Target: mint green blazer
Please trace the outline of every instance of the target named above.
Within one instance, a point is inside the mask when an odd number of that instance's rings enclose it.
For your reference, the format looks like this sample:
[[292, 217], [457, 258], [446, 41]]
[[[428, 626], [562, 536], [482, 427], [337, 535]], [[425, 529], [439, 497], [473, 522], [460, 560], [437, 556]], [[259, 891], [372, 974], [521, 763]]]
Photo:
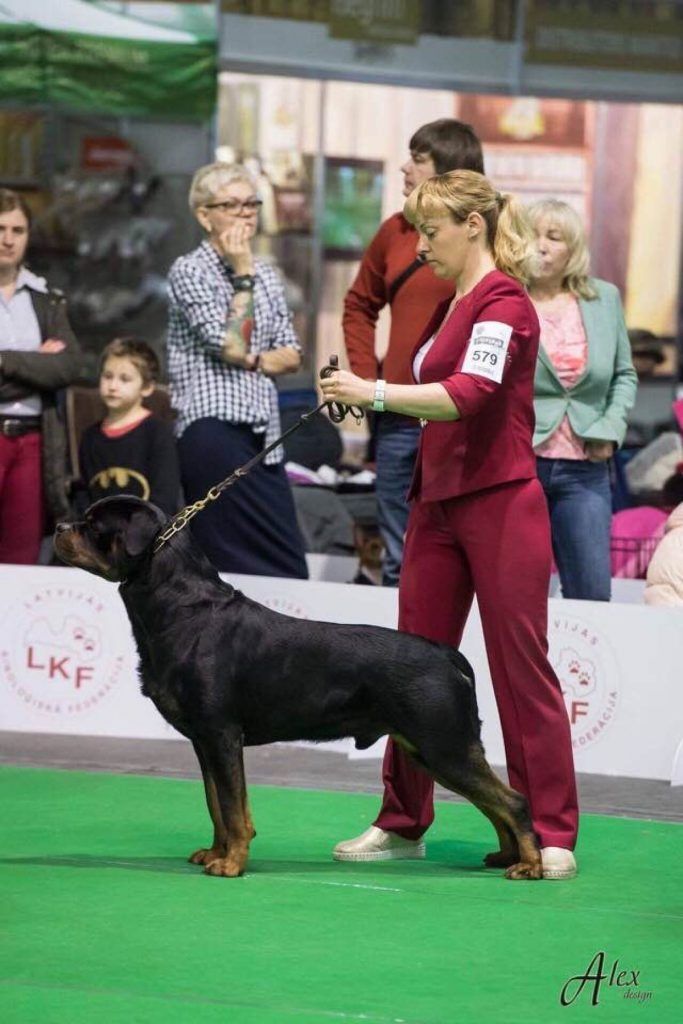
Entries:
[[575, 433], [582, 439], [611, 441], [620, 446], [626, 433], [627, 415], [634, 404], [637, 386], [637, 376], [632, 363], [631, 350], [618, 289], [610, 283], [597, 279], [590, 280], [598, 294], [595, 300], [578, 299], [587, 339], [588, 355], [586, 370], [573, 387], [567, 390], [560, 381], [544, 348], [540, 346], [535, 376], [534, 401], [536, 424], [533, 440], [534, 447], [541, 444], [555, 431], [566, 414]]

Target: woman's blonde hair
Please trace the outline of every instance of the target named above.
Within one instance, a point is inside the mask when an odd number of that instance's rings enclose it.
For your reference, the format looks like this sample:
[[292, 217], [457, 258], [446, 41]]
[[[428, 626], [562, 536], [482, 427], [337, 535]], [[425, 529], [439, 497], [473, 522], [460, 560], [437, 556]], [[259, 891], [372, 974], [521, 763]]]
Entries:
[[[558, 230], [569, 251], [569, 257], [563, 280], [563, 289], [570, 291], [574, 296], [588, 300], [597, 299], [597, 293], [591, 281], [589, 273], [590, 257], [588, 246], [582, 222], [576, 210], [565, 202], [552, 198], [537, 201], [527, 207], [527, 213], [531, 227], [535, 230], [540, 221], [545, 218]], [[532, 284], [535, 277], [532, 273]]]
[[215, 162], [201, 167], [195, 172], [190, 187], [188, 200], [190, 208], [193, 212], [200, 207], [212, 201], [218, 192], [235, 181], [247, 182], [256, 192], [256, 181], [244, 165], [221, 162]]
[[463, 223], [471, 212], [478, 212], [486, 224], [486, 241], [492, 253], [496, 267], [526, 285], [529, 280], [534, 252], [533, 235], [521, 204], [511, 194], [500, 194], [484, 175], [474, 171], [456, 170], [427, 179], [410, 194], [404, 205], [404, 215], [411, 224], [418, 226], [431, 216], [441, 217], [448, 211], [456, 222]]

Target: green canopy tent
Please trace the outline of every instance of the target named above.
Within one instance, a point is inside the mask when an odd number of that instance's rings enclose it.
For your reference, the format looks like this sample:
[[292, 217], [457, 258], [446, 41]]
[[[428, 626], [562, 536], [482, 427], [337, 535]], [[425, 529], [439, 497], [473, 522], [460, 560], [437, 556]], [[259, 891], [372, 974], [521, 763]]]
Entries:
[[[173, 25], [154, 20], [154, 3], [133, 3], [121, 14], [122, 5], [88, 0], [61, 0], [53, 5], [41, 0], [0, 0], [0, 104], [24, 107], [49, 106], [116, 116], [167, 117], [176, 120], [209, 118], [214, 110], [217, 80], [217, 60], [215, 28], [210, 5], [179, 4]], [[177, 27], [184, 22], [193, 28]]]

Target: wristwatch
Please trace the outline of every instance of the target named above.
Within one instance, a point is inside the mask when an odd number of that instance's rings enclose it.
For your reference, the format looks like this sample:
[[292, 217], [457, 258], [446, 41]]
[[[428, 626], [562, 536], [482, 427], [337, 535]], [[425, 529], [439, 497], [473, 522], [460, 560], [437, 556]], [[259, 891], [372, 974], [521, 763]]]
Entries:
[[375, 381], [374, 397], [372, 405], [372, 409], [377, 412], [385, 412], [385, 394], [386, 384], [385, 380], [379, 379]]
[[255, 276], [250, 274], [245, 274], [243, 275], [235, 275], [232, 279], [233, 288], [237, 291], [246, 291], [250, 292], [254, 290], [255, 284]]

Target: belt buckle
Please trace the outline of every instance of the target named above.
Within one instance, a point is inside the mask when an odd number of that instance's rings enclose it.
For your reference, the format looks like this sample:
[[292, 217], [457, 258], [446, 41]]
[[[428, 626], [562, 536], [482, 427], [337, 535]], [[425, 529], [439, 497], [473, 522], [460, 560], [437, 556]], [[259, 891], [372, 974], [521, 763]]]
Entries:
[[9, 438], [15, 438], [20, 436], [27, 431], [23, 428], [21, 421], [13, 418], [8, 418], [1, 421], [2, 435]]

